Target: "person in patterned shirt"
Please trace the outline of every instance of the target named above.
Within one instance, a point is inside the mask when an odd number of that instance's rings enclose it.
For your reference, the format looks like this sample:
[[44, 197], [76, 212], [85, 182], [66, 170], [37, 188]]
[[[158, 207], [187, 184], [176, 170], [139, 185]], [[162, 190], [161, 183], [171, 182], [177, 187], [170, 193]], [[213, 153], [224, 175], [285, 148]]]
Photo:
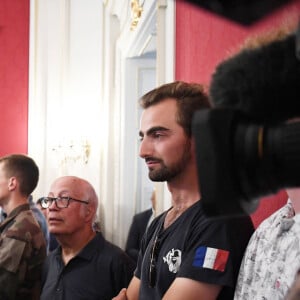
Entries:
[[263, 299], [282, 300], [286, 295], [294, 280], [297, 273], [300, 268], [300, 200], [300, 188], [286, 190], [289, 197], [288, 203], [261, 223], [252, 236], [247, 247], [240, 270], [234, 300]]
[[35, 188], [38, 182], [39, 174], [38, 168], [34, 161], [28, 156], [20, 154], [15, 154], [6, 156], [0, 158], [0, 205], [8, 216], [0, 224], [0, 299], [11, 300], [15, 299], [30, 300], [39, 299], [40, 293], [42, 265], [46, 257], [46, 244], [42, 230], [35, 218], [28, 202], [28, 198]]

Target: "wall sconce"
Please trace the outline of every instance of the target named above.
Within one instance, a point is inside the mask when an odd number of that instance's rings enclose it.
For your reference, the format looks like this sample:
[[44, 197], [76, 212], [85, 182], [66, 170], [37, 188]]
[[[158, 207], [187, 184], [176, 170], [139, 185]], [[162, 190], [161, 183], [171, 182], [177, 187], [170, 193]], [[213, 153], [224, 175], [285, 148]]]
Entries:
[[79, 141], [77, 140], [71, 140], [68, 142], [60, 142], [52, 148], [52, 152], [53, 150], [57, 155], [61, 163], [74, 162], [82, 161], [85, 164], [87, 164], [89, 159], [91, 148], [90, 144], [87, 139], [83, 139]]
[[141, 5], [139, 4], [139, 0], [131, 0], [131, 25], [130, 29], [131, 31], [135, 29], [137, 26], [142, 14], [143, 9], [143, 5]]

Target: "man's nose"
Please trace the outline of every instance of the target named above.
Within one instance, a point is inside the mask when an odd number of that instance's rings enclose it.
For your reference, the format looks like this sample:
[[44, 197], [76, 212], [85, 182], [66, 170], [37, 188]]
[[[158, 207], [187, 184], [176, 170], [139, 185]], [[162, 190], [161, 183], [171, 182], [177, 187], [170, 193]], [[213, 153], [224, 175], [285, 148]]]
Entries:
[[54, 200], [52, 201], [51, 201], [50, 205], [48, 207], [49, 210], [57, 209], [56, 201]]
[[140, 144], [139, 151], [139, 155], [141, 158], [145, 158], [149, 156], [151, 156], [152, 152], [152, 147], [149, 142], [147, 138], [143, 138], [143, 139]]

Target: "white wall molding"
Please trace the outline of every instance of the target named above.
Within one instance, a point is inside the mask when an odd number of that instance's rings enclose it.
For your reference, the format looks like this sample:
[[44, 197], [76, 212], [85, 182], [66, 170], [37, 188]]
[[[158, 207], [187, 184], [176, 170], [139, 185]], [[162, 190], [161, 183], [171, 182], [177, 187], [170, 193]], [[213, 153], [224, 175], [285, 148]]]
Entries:
[[[135, 30], [130, 30], [131, 21], [130, 0], [30, 0], [30, 55], [29, 116], [29, 153], [36, 161], [40, 168], [40, 182], [34, 194], [35, 198], [47, 194], [50, 185], [55, 178], [62, 175], [76, 175], [85, 178], [93, 184], [100, 199], [100, 216], [106, 238], [123, 248], [127, 235], [128, 227], [134, 212], [144, 205], [138, 198], [139, 188], [137, 179], [140, 174], [138, 156], [138, 137], [139, 109], [137, 105], [138, 96], [158, 83], [156, 78], [152, 83], [153, 77], [159, 76], [159, 83], [163, 83], [171, 75], [166, 75], [172, 66], [168, 65], [173, 58], [171, 49], [164, 49], [172, 44], [168, 37], [169, 27], [168, 15], [173, 15], [169, 11], [171, 4], [155, 0], [145, 1], [141, 17]], [[80, 140], [87, 138], [91, 149], [87, 164], [77, 160], [61, 160], [52, 149], [58, 142], [67, 145], [70, 138]], [[157, 41], [158, 37], [157, 57], [161, 57], [159, 64], [155, 63], [155, 53], [150, 53], [150, 57], [141, 54]], [[147, 183], [143, 182], [143, 186], [148, 189]], [[164, 189], [160, 194], [164, 197]]]

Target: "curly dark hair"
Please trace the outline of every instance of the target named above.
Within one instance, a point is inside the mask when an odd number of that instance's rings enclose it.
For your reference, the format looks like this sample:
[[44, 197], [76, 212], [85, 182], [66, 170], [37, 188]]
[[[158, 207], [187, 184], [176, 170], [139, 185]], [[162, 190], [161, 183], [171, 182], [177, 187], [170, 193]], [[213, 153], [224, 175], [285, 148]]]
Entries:
[[193, 116], [195, 112], [200, 109], [206, 108], [210, 108], [211, 106], [209, 99], [206, 93], [203, 85], [195, 83], [189, 83], [181, 81], [177, 81], [165, 84], [161, 86], [150, 91], [140, 98], [140, 103], [141, 107], [145, 109], [162, 101], [168, 98], [176, 99], [178, 111], [177, 116], [177, 121], [180, 126], [182, 126], [187, 136], [191, 137], [191, 125]]

